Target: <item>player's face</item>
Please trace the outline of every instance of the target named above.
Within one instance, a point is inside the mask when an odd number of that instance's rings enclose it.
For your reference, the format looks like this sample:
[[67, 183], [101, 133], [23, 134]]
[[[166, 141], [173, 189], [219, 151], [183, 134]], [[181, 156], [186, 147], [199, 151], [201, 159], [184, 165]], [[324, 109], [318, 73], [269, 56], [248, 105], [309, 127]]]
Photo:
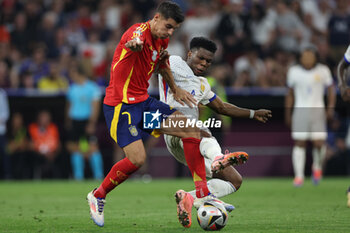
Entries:
[[187, 63], [190, 67], [194, 73], [195, 75], [200, 76], [204, 74], [210, 66], [214, 57], [214, 53], [211, 52], [203, 48], [201, 48], [191, 51], [189, 51], [187, 61]]
[[316, 61], [316, 56], [314, 52], [309, 50], [304, 50], [301, 55], [300, 62], [303, 67], [307, 69], [311, 69], [315, 65]]
[[155, 22], [154, 30], [152, 33], [153, 36], [157, 38], [164, 39], [169, 38], [173, 34], [176, 29], [180, 27], [180, 24], [175, 21], [174, 19], [170, 18], [166, 19], [162, 16], [160, 14], [156, 14], [154, 18]]

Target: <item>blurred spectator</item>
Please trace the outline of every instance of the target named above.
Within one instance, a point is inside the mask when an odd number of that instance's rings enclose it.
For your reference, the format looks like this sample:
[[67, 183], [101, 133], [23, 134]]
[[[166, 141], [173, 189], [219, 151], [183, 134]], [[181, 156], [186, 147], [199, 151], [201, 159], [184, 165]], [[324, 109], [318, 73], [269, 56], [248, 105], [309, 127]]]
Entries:
[[186, 39], [183, 34], [178, 33], [180, 32], [175, 32], [172, 37], [172, 40], [170, 40], [168, 46], [167, 50], [170, 55], [177, 55], [183, 58], [186, 58], [187, 54], [186, 53], [186, 49], [184, 45], [186, 43]]
[[27, 71], [23, 72], [20, 76], [20, 83], [19, 87], [22, 88], [27, 89], [25, 90], [30, 90], [35, 88], [35, 82], [33, 76], [34, 75], [30, 72]]
[[303, 25], [296, 13], [291, 10], [288, 6], [285, 0], [278, 0], [276, 4], [277, 16], [276, 20], [277, 34], [277, 42], [278, 46], [285, 50], [289, 52], [299, 52], [299, 44], [303, 38], [302, 29], [303, 31]]
[[223, 58], [225, 62], [232, 64], [236, 58], [242, 54], [243, 50], [242, 46], [248, 38], [248, 16], [244, 13], [243, 4], [243, 0], [230, 0], [227, 7], [227, 11], [223, 13], [218, 25], [216, 29], [216, 37], [220, 40], [223, 47]]
[[55, 14], [55, 16], [56, 26], [61, 27], [64, 25], [65, 17], [66, 16], [64, 11], [64, 7], [66, 3], [66, 1], [57, 0], [53, 0], [49, 3], [53, 5], [51, 5], [51, 12]]
[[258, 56], [256, 47], [250, 46], [246, 50], [246, 54], [238, 58], [235, 63], [234, 68], [234, 73], [235, 79], [233, 83], [233, 87], [237, 88], [253, 86], [263, 87], [267, 87], [266, 74], [266, 69], [264, 63]]
[[27, 17], [25, 13], [24, 12], [20, 12], [16, 14], [14, 24], [14, 29], [11, 33], [11, 45], [15, 47], [22, 53], [25, 55], [30, 55], [30, 50], [33, 46], [35, 39], [34, 37], [36, 36], [35, 32], [31, 32], [27, 26]]
[[100, 104], [101, 94], [97, 85], [93, 82], [87, 79], [80, 65], [70, 66], [69, 74], [73, 82], [67, 93], [66, 122], [67, 128], [69, 131], [69, 138], [67, 144], [67, 148], [71, 155], [71, 161], [74, 179], [81, 180], [84, 178], [84, 171], [85, 159], [89, 159], [93, 174], [94, 179], [101, 179], [104, 177], [102, 156], [99, 150], [97, 137], [95, 136], [96, 130], [96, 125], [100, 111]]
[[155, 0], [132, 0], [133, 8], [135, 11], [136, 12], [142, 16], [141, 21], [145, 21], [151, 18], [149, 15], [154, 9], [157, 5]]
[[219, 13], [215, 11], [215, 8], [211, 7], [211, 2], [204, 2], [196, 0], [195, 2], [195, 6], [193, 9], [193, 15], [188, 16], [184, 22], [180, 29], [184, 34], [186, 38], [185, 44], [188, 45], [190, 40], [194, 37], [199, 36], [208, 37], [206, 38], [211, 38], [211, 34], [215, 32], [215, 29], [218, 23], [219, 17]]
[[10, 166], [11, 166], [9, 157], [8, 156], [5, 149], [6, 145], [6, 124], [9, 117], [9, 108], [8, 101], [6, 93], [3, 89], [0, 88], [0, 177], [2, 177], [6, 179], [11, 178], [11, 173]]
[[116, 46], [114, 42], [108, 41], [106, 44], [106, 53], [101, 64], [97, 67], [95, 68], [94, 73], [95, 71], [94, 80], [98, 86], [106, 87], [108, 85], [109, 81], [110, 69], [110, 65], [112, 61], [114, 53], [115, 47]]
[[1, 60], [0, 61], [0, 88], [8, 88], [10, 87], [9, 70], [8, 65], [5, 61]]
[[116, 30], [120, 28], [121, 26], [122, 7], [118, 4], [118, 2], [111, 0], [101, 0], [99, 4], [99, 11], [105, 16], [100, 15], [100, 19], [98, 20], [102, 21], [103, 20], [105, 22], [100, 22], [101, 24], [106, 25], [107, 28], [112, 31], [112, 30]]
[[81, 28], [86, 32], [92, 29], [93, 23], [91, 17], [91, 12], [89, 6], [85, 4], [79, 4], [77, 11], [77, 15], [80, 28]]
[[106, 49], [105, 44], [104, 44], [99, 41], [99, 36], [98, 31], [94, 30], [91, 30], [89, 34], [89, 38], [88, 42], [82, 43], [80, 43], [78, 47], [79, 55], [86, 58], [91, 59], [91, 62], [94, 76], [98, 75], [97, 74], [98, 69], [103, 63], [106, 53]]
[[293, 56], [287, 52], [283, 50], [278, 48], [273, 48], [269, 56], [265, 58], [266, 76], [266, 78], [267, 86], [272, 87], [285, 87], [286, 83], [286, 79], [287, 71], [288, 70], [290, 65], [294, 62]]
[[335, 59], [334, 61], [330, 54], [330, 48], [326, 38], [324, 37], [320, 37], [316, 40], [316, 44], [319, 58], [320, 63], [327, 64], [331, 70], [333, 77], [335, 77], [337, 72], [336, 71], [337, 65]]
[[18, 12], [21, 7], [21, 3], [19, 1], [11, 0], [4, 0], [0, 2], [0, 23], [3, 23], [7, 27], [11, 27], [15, 17], [16, 12]]
[[11, 47], [9, 50], [8, 58], [10, 62], [9, 63], [11, 64], [10, 75], [10, 82], [11, 88], [18, 88], [20, 84], [19, 72], [22, 60], [22, 55], [18, 49], [14, 47]]
[[60, 56], [64, 54], [70, 54], [72, 53], [72, 49], [69, 45], [66, 40], [66, 31], [62, 28], [57, 28], [55, 31], [55, 33], [53, 41], [51, 44], [52, 47], [50, 47], [48, 53], [48, 57], [52, 59], [56, 59], [59, 60]]
[[35, 154], [34, 178], [59, 178], [59, 167], [57, 162], [60, 151], [61, 150], [60, 137], [57, 125], [52, 122], [50, 112], [43, 110], [38, 113], [36, 122], [32, 123], [28, 126], [28, 130], [30, 137], [30, 142], [29, 147], [31, 151]]
[[11, 118], [10, 131], [9, 129], [8, 138], [7, 150], [11, 160], [12, 166], [12, 172], [13, 178], [18, 179], [28, 179], [33, 178], [34, 157], [33, 157], [32, 153], [29, 153], [29, 148], [28, 133], [23, 121], [23, 117], [21, 113], [14, 113]]
[[[83, 57], [88, 76], [102, 86], [108, 82], [108, 72], [111, 60], [108, 47], [115, 47], [123, 31], [136, 21], [140, 21], [152, 12], [157, 1], [153, 0], [113, 1], [115, 0], [85, 1], [81, 2], [73, 1], [47, 0], [43, 1], [6, 1], [0, 2], [0, 41], [5, 42], [0, 49], [0, 60], [5, 60], [8, 67], [8, 81], [5, 86], [15, 88], [19, 87], [21, 82], [20, 77], [26, 68], [34, 76], [34, 88], [42, 76], [48, 76], [47, 64], [42, 64], [34, 59], [38, 47], [43, 47], [37, 42], [42, 42], [45, 48], [43, 57], [45, 62], [47, 58], [57, 60], [61, 67], [68, 66], [71, 58]], [[187, 13], [187, 18], [178, 33], [178, 37], [171, 40], [168, 49], [173, 54], [184, 55], [183, 51], [186, 46], [186, 41], [196, 35], [201, 35], [218, 40], [219, 52], [216, 56], [216, 60], [233, 66], [235, 60], [244, 53], [245, 44], [253, 43], [258, 45], [258, 56], [268, 64], [271, 60], [270, 52], [277, 46], [290, 53], [296, 53], [301, 45], [311, 41], [316, 44], [324, 38], [328, 37], [328, 42], [321, 44], [323, 50], [320, 54], [322, 61], [330, 62], [338, 60], [342, 44], [347, 44], [350, 35], [349, 24], [349, 1], [343, 0], [302, 0], [279, 0], [249, 1], [235, 0], [207, 1], [193, 0], [189, 1], [177, 0]], [[332, 68], [335, 64], [328, 64]], [[67, 77], [67, 70], [63, 73]], [[327, 47], [331, 46], [327, 53]]]
[[[302, 20], [304, 15], [304, 13], [302, 9], [301, 3], [300, 2], [302, 1], [296, 0], [285, 0], [283, 1], [287, 4], [291, 11], [293, 11], [300, 20]], [[309, 0], [305, 0], [307, 1]]]
[[262, 4], [257, 4], [257, 3], [252, 6], [251, 11], [251, 18], [249, 23], [249, 27], [251, 32], [252, 40], [252, 42], [258, 45], [260, 54], [267, 54], [272, 44], [274, 43], [276, 35], [275, 30], [275, 21], [274, 21], [266, 14], [266, 10], [263, 6]]
[[301, 7], [302, 9], [304, 14], [309, 14], [311, 17], [311, 21], [312, 25], [311, 26], [316, 34], [319, 36], [326, 36], [328, 24], [329, 19], [331, 15], [332, 9], [328, 0], [321, 0], [317, 2], [318, 1], [310, 0], [303, 0], [305, 1], [300, 1]]
[[38, 84], [38, 88], [43, 91], [49, 92], [53, 92], [64, 91], [68, 88], [69, 84], [66, 78], [60, 74], [60, 72], [58, 64], [54, 62], [50, 62], [50, 71], [49, 75], [42, 78], [40, 80]]
[[[39, 27], [41, 23], [43, 11], [42, 4], [38, 1], [27, 1], [24, 5], [24, 11], [26, 15], [26, 20], [27, 22], [26, 27], [29, 33], [26, 36], [30, 38], [30, 42], [31, 41], [35, 42], [40, 39], [41, 35], [37, 33], [39, 32]], [[32, 50], [34, 47], [34, 43], [30, 48]]]
[[46, 58], [46, 48], [44, 45], [40, 44], [38, 45], [37, 45], [33, 52], [33, 53], [32, 57], [25, 60], [22, 64], [20, 68], [20, 74], [24, 73], [25, 72], [29, 72], [33, 74], [33, 77], [35, 86], [40, 79], [41, 78], [49, 74], [49, 64]]
[[78, 45], [85, 42], [86, 40], [85, 33], [84, 35], [84, 30], [80, 27], [79, 22], [79, 21], [76, 15], [72, 14], [68, 17], [66, 29], [65, 31], [67, 42], [72, 49], [73, 54], [76, 54]]
[[98, 11], [92, 15], [93, 27], [92, 31], [93, 30], [98, 30], [98, 38], [100, 42], [106, 42], [110, 36], [112, 32], [112, 30], [108, 28], [106, 18], [106, 9], [103, 9], [100, 3]]
[[[120, 27], [122, 31], [123, 32], [127, 30], [130, 26], [138, 22], [144, 21], [142, 19], [142, 15], [138, 12], [135, 11], [134, 8], [132, 1], [124, 1], [120, 7], [121, 7], [121, 14]], [[118, 31], [119, 30], [114, 30], [114, 32]]]
[[57, 55], [56, 54], [55, 48], [56, 50], [55, 42], [56, 32], [57, 16], [55, 13], [51, 12], [47, 12], [43, 15], [43, 19], [42, 19], [40, 28], [38, 29], [38, 33], [40, 36], [37, 40], [41, 42], [46, 45], [47, 51], [47, 57], [49, 58], [53, 58]]
[[332, 59], [336, 61], [340, 60], [350, 41], [350, 16], [348, 11], [349, 1], [347, 0], [337, 0], [336, 8], [329, 20], [328, 27], [329, 42], [331, 50], [331, 55]]
[[9, 43], [10, 41], [10, 34], [6, 27], [0, 24], [0, 43]]

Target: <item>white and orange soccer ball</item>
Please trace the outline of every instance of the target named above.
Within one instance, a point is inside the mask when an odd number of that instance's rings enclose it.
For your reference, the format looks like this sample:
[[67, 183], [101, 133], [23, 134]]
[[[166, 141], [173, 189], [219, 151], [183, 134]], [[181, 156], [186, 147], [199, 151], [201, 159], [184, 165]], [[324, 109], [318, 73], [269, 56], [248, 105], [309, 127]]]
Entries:
[[201, 205], [197, 212], [197, 218], [198, 222], [202, 229], [210, 231], [214, 231], [222, 229], [226, 224], [228, 219], [228, 215], [223, 205], [217, 202], [213, 201], [208, 201]]

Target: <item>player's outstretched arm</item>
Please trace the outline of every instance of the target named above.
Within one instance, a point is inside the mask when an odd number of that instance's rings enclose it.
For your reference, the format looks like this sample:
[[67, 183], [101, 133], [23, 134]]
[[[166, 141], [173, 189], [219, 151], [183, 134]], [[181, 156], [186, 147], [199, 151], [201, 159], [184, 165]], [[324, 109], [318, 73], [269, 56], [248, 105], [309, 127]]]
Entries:
[[272, 113], [270, 110], [260, 109], [255, 111], [250, 109], [240, 108], [232, 104], [225, 102], [222, 101], [220, 97], [217, 96], [214, 100], [207, 105], [209, 107], [215, 111], [216, 113], [232, 117], [249, 118], [251, 118], [264, 123], [271, 117], [272, 117]]
[[142, 41], [137, 37], [131, 40], [126, 43], [125, 42], [125, 47], [129, 48], [132, 51], [137, 52], [142, 50], [143, 46], [143, 41]]
[[163, 69], [159, 69], [159, 72], [165, 80], [168, 85], [173, 93], [174, 99], [182, 105], [188, 104], [187, 105], [192, 108], [196, 103], [196, 101], [192, 95], [188, 92], [178, 87], [175, 83], [174, 78], [169, 68], [161, 68]]

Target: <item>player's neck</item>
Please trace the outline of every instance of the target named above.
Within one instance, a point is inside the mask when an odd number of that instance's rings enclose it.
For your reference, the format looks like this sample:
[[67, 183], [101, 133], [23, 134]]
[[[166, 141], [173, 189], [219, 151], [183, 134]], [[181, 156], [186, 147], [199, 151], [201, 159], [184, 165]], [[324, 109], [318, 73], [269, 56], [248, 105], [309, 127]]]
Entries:
[[155, 20], [153, 19], [149, 21], [150, 28], [151, 34], [154, 39], [158, 39], [158, 38], [155, 32]]

